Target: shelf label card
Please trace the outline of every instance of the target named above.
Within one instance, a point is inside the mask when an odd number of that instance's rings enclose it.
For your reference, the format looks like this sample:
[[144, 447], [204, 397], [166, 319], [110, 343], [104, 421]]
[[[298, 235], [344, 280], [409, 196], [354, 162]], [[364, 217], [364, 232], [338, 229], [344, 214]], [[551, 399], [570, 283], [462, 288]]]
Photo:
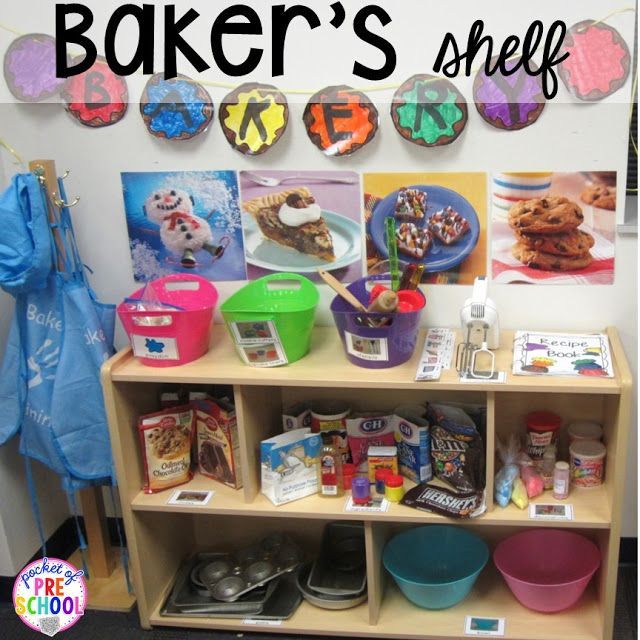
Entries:
[[173, 493], [166, 504], [182, 506], [186, 505], [195, 506], [205, 506], [210, 500], [215, 493], [214, 491], [192, 490], [178, 490]]
[[543, 504], [529, 504], [529, 519], [554, 520], [573, 520], [573, 506], [570, 504], [559, 504], [555, 503]]
[[367, 505], [354, 504], [352, 496], [349, 496], [345, 502], [344, 510], [347, 512], [388, 512], [390, 502], [385, 498], [381, 496], [372, 496], [371, 501]]
[[473, 636], [492, 637], [501, 637], [505, 635], [505, 618], [494, 618], [475, 616], [466, 616], [465, 621], [465, 626], [464, 631], [465, 635]]
[[259, 625], [270, 626], [282, 626], [282, 620], [266, 620], [254, 619], [246, 618], [248, 619], [243, 619], [242, 624], [255, 626]]

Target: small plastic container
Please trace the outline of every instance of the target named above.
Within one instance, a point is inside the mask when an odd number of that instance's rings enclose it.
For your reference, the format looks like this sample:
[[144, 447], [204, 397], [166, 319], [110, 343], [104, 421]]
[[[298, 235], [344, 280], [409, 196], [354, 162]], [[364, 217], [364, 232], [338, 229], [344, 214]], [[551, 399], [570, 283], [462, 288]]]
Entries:
[[[427, 300], [420, 290], [414, 292], [422, 302], [422, 306], [412, 311], [389, 313], [363, 313], [356, 309], [339, 295], [335, 296], [330, 306], [348, 361], [357, 366], [375, 369], [395, 367], [411, 359], [417, 341], [421, 315]], [[372, 286], [378, 281], [389, 281], [389, 274], [362, 278], [347, 286], [350, 293], [366, 306], [369, 299], [368, 286]], [[375, 322], [376, 326], [371, 326], [371, 321]]]
[[558, 461], [555, 465], [553, 479], [553, 497], [558, 500], [563, 500], [568, 498], [570, 481], [570, 468], [568, 463], [564, 461]]
[[363, 505], [367, 504], [371, 501], [370, 486], [368, 478], [360, 476], [353, 478], [351, 486], [352, 498], [353, 503], [357, 505]]
[[573, 422], [569, 424], [568, 429], [569, 442], [572, 443], [579, 440], [589, 440], [600, 441], [602, 440], [603, 430], [600, 424], [593, 422], [582, 421], [580, 422]]
[[554, 413], [546, 411], [538, 411], [529, 413], [525, 418], [527, 430], [526, 449], [527, 453], [537, 467], [541, 465], [545, 449], [550, 445], [555, 445], [557, 442], [559, 430], [561, 426], [562, 419]]
[[[155, 367], [178, 366], [198, 359], [208, 351], [213, 314], [218, 298], [218, 293], [214, 285], [204, 278], [187, 274], [175, 274], [152, 281], [134, 293], [117, 307], [118, 314], [131, 343], [134, 354], [142, 364]], [[145, 311], [144, 296], [150, 294], [153, 300]]]
[[544, 484], [544, 490], [553, 489], [553, 478], [556, 461], [556, 446], [551, 445], [545, 449], [545, 450], [541, 464], [540, 469]]
[[574, 487], [587, 488], [599, 486], [603, 483], [606, 452], [606, 446], [600, 442], [591, 440], [579, 440], [570, 445], [571, 473], [571, 482]]
[[400, 501], [404, 495], [404, 481], [403, 476], [392, 474], [386, 476], [385, 481], [385, 496], [388, 501], [396, 503]]
[[343, 487], [345, 491], [352, 489], [352, 482], [354, 478], [356, 471], [355, 465], [351, 463], [343, 463], [342, 467], [343, 473]]
[[376, 493], [381, 495], [385, 495], [386, 491], [386, 478], [394, 474], [392, 469], [385, 467], [376, 469], [375, 474], [375, 485]]
[[[319, 300], [319, 293], [316, 287], [309, 279], [297, 274], [284, 272], [268, 275], [250, 282], [231, 296], [221, 305], [220, 310], [232, 338], [240, 355], [245, 362], [253, 366], [267, 366], [249, 357], [255, 352], [255, 347], [245, 343], [248, 328], [255, 326], [259, 327], [258, 331], [274, 338], [280, 342], [288, 363], [292, 363], [302, 358], [309, 351], [316, 308]], [[276, 350], [274, 350], [275, 357], [268, 356], [267, 365], [269, 361], [278, 362]], [[272, 335], [268, 323], [272, 323], [277, 336]]]

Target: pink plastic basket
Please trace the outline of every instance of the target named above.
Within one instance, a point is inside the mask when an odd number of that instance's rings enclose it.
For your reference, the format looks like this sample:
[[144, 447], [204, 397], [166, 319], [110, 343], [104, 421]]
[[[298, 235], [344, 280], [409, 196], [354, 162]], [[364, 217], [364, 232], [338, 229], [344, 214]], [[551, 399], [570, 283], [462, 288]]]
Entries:
[[591, 578], [600, 565], [600, 552], [597, 546], [584, 536], [569, 531], [553, 529], [540, 529], [520, 532], [502, 541], [495, 550], [493, 559], [515, 597], [526, 607], [535, 611], [550, 613], [564, 610], [574, 605], [581, 597]]
[[134, 353], [141, 363], [149, 366], [162, 367], [182, 365], [200, 357], [208, 351], [211, 323], [218, 296], [215, 286], [201, 276], [176, 274], [152, 281], [147, 286], [153, 288], [153, 298], [168, 306], [164, 309], [154, 310], [140, 310], [138, 305], [129, 301], [143, 298], [144, 286], [117, 307], [118, 314], [131, 342]]

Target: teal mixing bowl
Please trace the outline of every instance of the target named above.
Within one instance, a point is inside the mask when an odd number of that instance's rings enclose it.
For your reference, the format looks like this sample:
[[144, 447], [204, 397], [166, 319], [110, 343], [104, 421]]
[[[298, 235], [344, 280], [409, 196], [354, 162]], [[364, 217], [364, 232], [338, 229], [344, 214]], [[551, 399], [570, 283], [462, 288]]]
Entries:
[[466, 597], [489, 558], [489, 550], [484, 541], [464, 528], [444, 525], [432, 525], [409, 529], [391, 538], [384, 548], [383, 561], [385, 567], [393, 577], [403, 594], [414, 604], [427, 609], [443, 609], [455, 605]]

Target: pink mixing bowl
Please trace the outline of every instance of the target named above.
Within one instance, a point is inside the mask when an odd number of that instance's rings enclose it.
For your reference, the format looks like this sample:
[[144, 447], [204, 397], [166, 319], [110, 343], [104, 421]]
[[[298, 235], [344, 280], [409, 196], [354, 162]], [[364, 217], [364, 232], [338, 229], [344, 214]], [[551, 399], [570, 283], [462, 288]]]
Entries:
[[550, 613], [564, 610], [575, 604], [583, 593], [589, 581], [600, 565], [600, 552], [597, 546], [584, 536], [566, 530], [548, 529], [533, 529], [518, 533], [502, 541], [496, 548], [493, 558], [495, 563], [515, 597], [526, 607], [536, 611]]

